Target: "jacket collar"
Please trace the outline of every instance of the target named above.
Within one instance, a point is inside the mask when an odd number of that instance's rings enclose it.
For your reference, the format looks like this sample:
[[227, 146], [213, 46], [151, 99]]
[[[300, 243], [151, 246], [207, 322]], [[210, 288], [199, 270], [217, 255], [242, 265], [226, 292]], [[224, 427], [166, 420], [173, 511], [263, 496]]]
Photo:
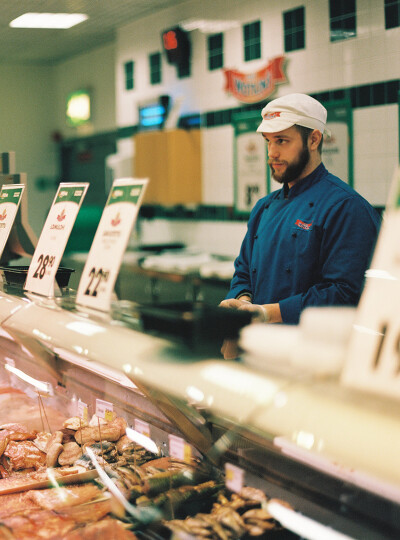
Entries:
[[[317, 167], [317, 168], [308, 175], [302, 179], [291, 188], [289, 190], [287, 198], [291, 199], [310, 188], [313, 185], [319, 181], [326, 172], [326, 169], [322, 162]], [[279, 193], [279, 198], [284, 200], [285, 196], [285, 188], [283, 185]]]

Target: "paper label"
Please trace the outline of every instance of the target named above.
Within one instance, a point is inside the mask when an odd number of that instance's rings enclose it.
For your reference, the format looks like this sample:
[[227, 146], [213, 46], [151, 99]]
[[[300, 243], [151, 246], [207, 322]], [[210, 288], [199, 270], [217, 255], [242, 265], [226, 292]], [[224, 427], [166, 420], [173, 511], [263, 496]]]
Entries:
[[79, 400], [78, 403], [78, 415], [83, 421], [87, 423], [88, 421], [88, 409], [87, 404]]
[[225, 463], [225, 484], [228, 489], [234, 492], [239, 493], [242, 489], [244, 485], [244, 470], [230, 463]]
[[150, 425], [146, 422], [139, 419], [135, 419], [134, 422], [134, 429], [138, 432], [145, 436], [150, 438]]
[[104, 400], [96, 399], [96, 416], [97, 416], [106, 420], [107, 421], [112, 421], [113, 417], [113, 404]]
[[54, 285], [55, 277], [76, 218], [89, 185], [88, 183], [60, 183], [52, 205], [43, 228], [30, 265], [25, 285], [25, 290], [49, 297], [54, 296]]
[[148, 180], [142, 179], [125, 178], [115, 180], [113, 184], [82, 273], [77, 293], [76, 302], [82, 305], [104, 311], [109, 310], [115, 284], [132, 229], [138, 213]]
[[13, 225], [22, 197], [25, 186], [24, 184], [15, 184], [7, 185], [8, 184], [1, 186], [0, 197], [0, 257], [1, 257]]
[[170, 456], [175, 458], [186, 462], [190, 462], [192, 457], [192, 451], [191, 446], [186, 443], [182, 438], [170, 434], [168, 437], [169, 441], [169, 452]]

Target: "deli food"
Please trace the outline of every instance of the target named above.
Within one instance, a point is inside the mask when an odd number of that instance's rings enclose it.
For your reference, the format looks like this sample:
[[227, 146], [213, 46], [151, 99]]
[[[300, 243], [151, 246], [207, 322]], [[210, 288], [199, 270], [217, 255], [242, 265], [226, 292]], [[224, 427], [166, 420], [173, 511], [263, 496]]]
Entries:
[[[185, 537], [229, 540], [233, 539], [268, 538], [267, 533], [280, 531], [280, 526], [265, 509], [266, 497], [261, 490], [245, 487], [239, 495], [226, 492], [223, 474], [195, 457], [188, 463], [175, 458], [157, 456], [130, 440], [126, 433], [127, 422], [114, 414], [110, 422], [100, 421], [96, 416], [86, 425], [77, 417], [65, 420], [61, 428], [51, 433], [44, 431], [30, 431], [21, 423], [0, 425], [0, 540], [21, 540], [30, 539], [63, 540], [98, 539], [133, 540], [153, 529], [159, 538]], [[123, 506], [103, 477], [98, 475], [94, 458], [127, 501]]]

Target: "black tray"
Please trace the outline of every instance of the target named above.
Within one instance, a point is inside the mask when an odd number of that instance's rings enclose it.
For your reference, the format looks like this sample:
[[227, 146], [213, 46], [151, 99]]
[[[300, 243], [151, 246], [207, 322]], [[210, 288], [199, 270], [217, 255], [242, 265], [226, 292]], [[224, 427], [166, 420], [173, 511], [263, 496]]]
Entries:
[[[27, 275], [29, 266], [11, 266], [9, 267], [0, 267], [0, 270], [3, 274], [7, 284], [12, 285], [18, 285], [23, 286], [26, 280]], [[56, 282], [60, 288], [64, 288], [68, 286], [69, 281], [71, 274], [76, 270], [69, 268], [59, 267], [56, 274]]]
[[241, 328], [249, 324], [252, 317], [251, 313], [206, 304], [199, 302], [181, 302], [177, 303], [141, 305], [137, 307], [145, 331], [155, 331], [183, 342], [194, 350], [208, 350], [217, 347], [219, 351], [224, 339], [237, 339]]

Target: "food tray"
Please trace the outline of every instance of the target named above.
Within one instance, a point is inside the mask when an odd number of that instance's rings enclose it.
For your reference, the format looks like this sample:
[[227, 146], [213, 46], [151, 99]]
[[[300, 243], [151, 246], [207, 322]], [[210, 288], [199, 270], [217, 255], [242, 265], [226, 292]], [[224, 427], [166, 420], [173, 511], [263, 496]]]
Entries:
[[[8, 267], [0, 267], [0, 271], [1, 271], [8, 285], [16, 285], [23, 286], [26, 280], [27, 275], [29, 266], [12, 266]], [[59, 267], [56, 274], [56, 282], [60, 288], [64, 288], [68, 286], [71, 274], [75, 271], [74, 269], [62, 267]]]
[[207, 350], [211, 348], [219, 351], [224, 339], [237, 339], [241, 328], [247, 325], [251, 322], [252, 315], [248, 312], [214, 306], [198, 302], [180, 302], [163, 304], [140, 305], [136, 308], [139, 314], [144, 330], [157, 332], [182, 341], [191, 348], [197, 351]]

